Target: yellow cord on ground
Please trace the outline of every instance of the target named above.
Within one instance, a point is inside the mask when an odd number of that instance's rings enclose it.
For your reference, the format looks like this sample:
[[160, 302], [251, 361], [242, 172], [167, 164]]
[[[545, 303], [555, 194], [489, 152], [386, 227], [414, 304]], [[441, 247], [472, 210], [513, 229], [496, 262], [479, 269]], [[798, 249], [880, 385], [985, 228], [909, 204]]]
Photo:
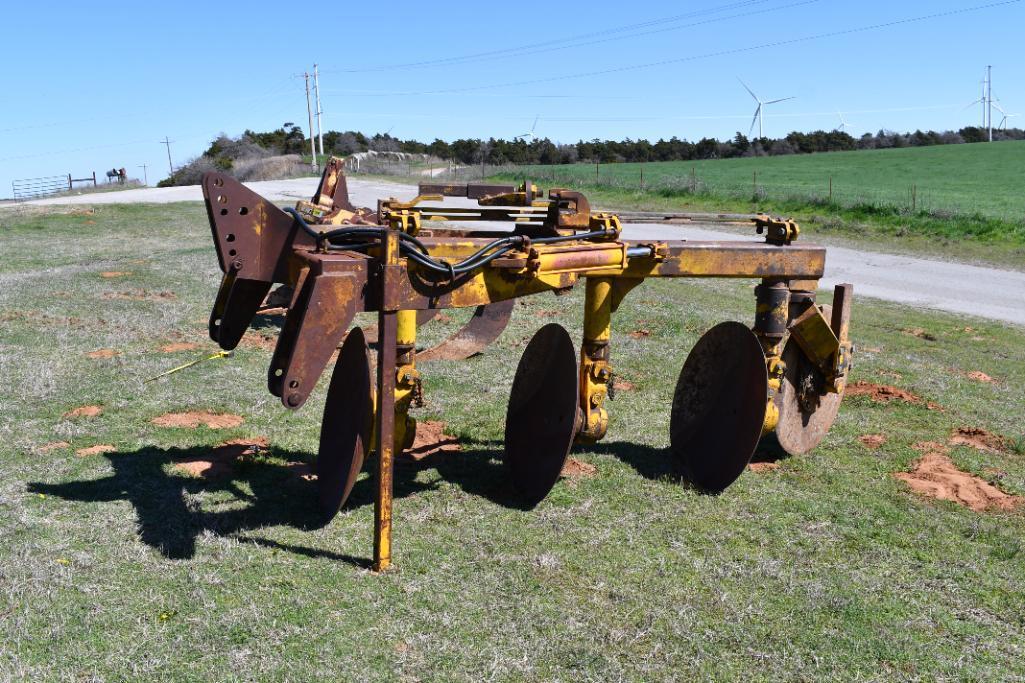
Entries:
[[151, 378], [144, 380], [145, 384], [156, 380], [160, 378], [165, 377], [204, 362], [220, 358], [229, 358], [233, 356], [233, 351], [220, 351], [212, 355], [202, 358], [197, 359], [159, 374]]

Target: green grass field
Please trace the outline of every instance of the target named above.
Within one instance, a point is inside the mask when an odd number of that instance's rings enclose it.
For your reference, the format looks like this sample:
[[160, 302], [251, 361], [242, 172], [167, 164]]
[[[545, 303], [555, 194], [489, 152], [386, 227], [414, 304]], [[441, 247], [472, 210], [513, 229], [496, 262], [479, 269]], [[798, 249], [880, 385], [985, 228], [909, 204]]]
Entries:
[[[1013, 440], [1023, 435], [1025, 343], [1019, 328], [856, 299], [851, 331], [860, 349], [852, 379], [897, 385], [922, 397], [921, 405], [848, 397], [833, 430], [817, 451], [764, 472], [747, 472], [721, 496], [705, 496], [674, 481], [667, 454], [670, 393], [687, 351], [703, 331], [720, 320], [753, 318], [751, 281], [655, 281], [634, 290], [615, 319], [613, 357], [620, 377], [634, 386], [611, 403], [612, 424], [606, 441], [573, 454], [596, 469], [595, 476], [562, 481], [535, 511], [517, 510], [500, 462], [505, 402], [520, 351], [535, 329], [556, 318], [579, 339], [582, 292], [524, 299], [503, 337], [476, 359], [423, 365], [427, 401], [416, 417], [444, 421], [463, 449], [396, 468], [396, 571], [378, 577], [367, 570], [372, 534], [372, 484], [365, 473], [347, 509], [324, 528], [316, 524], [314, 483], [300, 475], [316, 450], [325, 381], [304, 409], [289, 413], [265, 389], [269, 350], [245, 343], [232, 359], [212, 361], [146, 385], [143, 379], [214, 350], [204, 330], [219, 276], [202, 206], [166, 205], [0, 211], [0, 372], [8, 388], [0, 402], [0, 680], [378, 680], [383, 681], [1008, 680], [1025, 678], [1025, 520], [1021, 512], [979, 512], [915, 495], [893, 477], [917, 460], [916, 441], [945, 442], [958, 426], [980, 427]], [[950, 445], [952, 460], [1012, 494], [1025, 495], [1025, 458], [1021, 441], [994, 453]], [[225, 440], [261, 437], [269, 444], [212, 479], [190, 475], [174, 463], [204, 457]], [[160, 427], [151, 420], [168, 411], [223, 411], [243, 417], [241, 425], [224, 429]], [[442, 338], [461, 318], [424, 327], [425, 343]], [[864, 434], [885, 434], [883, 447], [872, 451], [858, 440]], [[103, 408], [96, 417], [64, 417], [85, 404]], [[196, 343], [193, 351], [161, 352], [168, 343]], [[77, 449], [107, 445], [107, 453], [78, 456]], [[985, 384], [965, 376], [979, 370], [997, 379]], [[112, 357], [88, 357], [97, 349], [114, 349]], [[274, 333], [275, 319], [264, 319], [261, 332]]]

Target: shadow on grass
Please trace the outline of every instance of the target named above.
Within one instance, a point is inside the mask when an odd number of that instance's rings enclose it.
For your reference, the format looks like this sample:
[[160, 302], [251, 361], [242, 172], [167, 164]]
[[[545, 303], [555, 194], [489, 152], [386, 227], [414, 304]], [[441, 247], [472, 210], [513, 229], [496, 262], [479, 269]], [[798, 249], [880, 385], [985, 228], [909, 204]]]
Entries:
[[[273, 457], [289, 462], [283, 464], [263, 457], [232, 460], [229, 470], [217, 476], [192, 476], [172, 466], [177, 463], [209, 459], [213, 447], [169, 448], [146, 447], [138, 450], [105, 454], [115, 473], [99, 479], [55, 483], [29, 482], [28, 491], [76, 501], [97, 502], [128, 500], [136, 510], [139, 539], [171, 559], [189, 559], [195, 555], [197, 537], [204, 531], [306, 556], [340, 560], [359, 567], [370, 567], [370, 559], [241, 535], [248, 531], [269, 526], [285, 525], [306, 531], [321, 528], [328, 522], [317, 507], [316, 481], [299, 475], [308, 472], [306, 453], [273, 449]], [[397, 459], [394, 474], [394, 498], [399, 499], [438, 488], [439, 481], [451, 482], [466, 492], [510, 508], [525, 509], [510, 484], [499, 459], [502, 451], [481, 443], [479, 448], [438, 454], [418, 461]], [[375, 477], [363, 476], [353, 487], [346, 510], [374, 504]], [[197, 505], [190, 496], [221, 493], [229, 495]], [[440, 477], [426, 482], [418, 481], [420, 473], [435, 469]], [[373, 457], [363, 469], [373, 472], [377, 462]]]

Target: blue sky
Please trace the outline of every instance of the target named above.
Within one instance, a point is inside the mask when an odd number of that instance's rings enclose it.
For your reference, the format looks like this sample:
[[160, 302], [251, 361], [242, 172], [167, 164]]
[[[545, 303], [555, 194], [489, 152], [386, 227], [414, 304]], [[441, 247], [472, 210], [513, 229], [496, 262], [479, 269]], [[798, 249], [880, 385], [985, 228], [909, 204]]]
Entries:
[[861, 31], [857, 29], [990, 4], [985, 0], [944, 0], [904, 2], [816, 0], [701, 0], [697, 2], [579, 2], [457, 3], [453, 2], [321, 3], [210, 2], [7, 4], [2, 17], [3, 104], [0, 108], [0, 197], [11, 195], [10, 179], [71, 173], [78, 177], [122, 165], [139, 178], [146, 163], [151, 185], [168, 173], [167, 155], [160, 141], [168, 135], [175, 166], [200, 153], [217, 133], [272, 129], [289, 120], [307, 126], [302, 72], [319, 62], [325, 129], [353, 129], [422, 139], [514, 135], [527, 131], [538, 115], [537, 134], [565, 142], [594, 138], [727, 137], [749, 129], [755, 104], [736, 79], [743, 78], [762, 99], [797, 97], [766, 109], [766, 135], [837, 126], [842, 110], [852, 134], [880, 129], [947, 129], [980, 122], [980, 108], [963, 109], [978, 93], [986, 64], [994, 66], [994, 93], [1007, 111], [1025, 113], [1025, 54], [1020, 45], [1025, 16], [1025, 1]]

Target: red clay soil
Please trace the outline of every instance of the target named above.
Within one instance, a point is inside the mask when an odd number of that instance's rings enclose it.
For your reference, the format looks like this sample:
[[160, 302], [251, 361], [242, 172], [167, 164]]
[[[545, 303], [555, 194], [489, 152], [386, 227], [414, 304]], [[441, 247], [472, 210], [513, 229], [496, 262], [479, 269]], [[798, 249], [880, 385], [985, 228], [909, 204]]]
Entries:
[[995, 453], [1005, 452], [1007, 447], [1006, 440], [1001, 436], [990, 433], [983, 429], [972, 427], [960, 427], [955, 429], [948, 441], [950, 445], [971, 447], [984, 452]]
[[571, 479], [587, 478], [594, 477], [597, 473], [597, 468], [593, 465], [569, 456], [565, 462], [561, 471], [561, 476]]
[[100, 295], [102, 299], [109, 300], [148, 301], [167, 301], [177, 299], [177, 295], [173, 292], [167, 291], [161, 291], [153, 292], [141, 289], [111, 292], [106, 292]]
[[257, 437], [248, 439], [235, 439], [227, 441], [215, 447], [207, 455], [177, 459], [174, 464], [175, 468], [195, 477], [214, 478], [223, 476], [230, 473], [233, 469], [235, 462], [246, 457], [252, 457], [267, 451], [268, 441], [265, 437]]
[[52, 442], [38, 446], [35, 450], [41, 453], [46, 453], [50, 451], [69, 447], [71, 443], [64, 441], [59, 441], [55, 442]]
[[439, 421], [418, 421], [415, 438], [412, 446], [401, 454], [402, 458], [418, 462], [430, 457], [449, 452], [456, 452], [461, 450], [461, 446], [456, 438], [445, 433], [446, 423]]
[[211, 429], [233, 428], [242, 424], [244, 420], [241, 416], [230, 414], [217, 414], [204, 411], [190, 411], [179, 413], [169, 413], [156, 417], [151, 420], [153, 424], [161, 427], [194, 429], [204, 425]]
[[116, 446], [109, 444], [100, 444], [95, 446], [77, 449], [75, 452], [77, 456], [82, 457], [94, 456], [116, 451]]
[[91, 359], [108, 359], [120, 354], [120, 352], [116, 350], [107, 348], [102, 348], [86, 353], [85, 356]]
[[176, 343], [171, 343], [161, 346], [159, 350], [165, 353], [173, 353], [185, 351], [190, 351], [199, 348], [199, 344], [188, 342], [174, 342]]
[[631, 338], [638, 339], [650, 337], [651, 333], [650, 330], [644, 328], [640, 328], [633, 331], [628, 334]]
[[910, 447], [913, 449], [920, 452], [937, 452], [945, 455], [948, 451], [947, 447], [943, 443], [928, 441], [923, 441], [921, 442], [917, 442]]
[[617, 392], [631, 392], [636, 390], [636, 386], [631, 382], [625, 379], [621, 379], [617, 377], [614, 382], [614, 390]]
[[902, 333], [929, 341], [936, 341], [937, 337], [921, 328], [902, 329]]
[[94, 405], [85, 405], [73, 409], [65, 413], [62, 417], [65, 419], [72, 419], [82, 417], [95, 417], [101, 415], [103, 411], [102, 407]]
[[1019, 506], [1023, 499], [1017, 496], [1007, 494], [981, 478], [959, 469], [946, 455], [938, 452], [929, 452], [917, 461], [912, 471], [896, 473], [895, 477], [907, 483], [912, 490], [922, 495], [936, 499], [952, 501], [978, 512], [996, 509], [1001, 510], [1012, 510]]
[[922, 404], [922, 399], [910, 392], [888, 385], [875, 384], [862, 380], [847, 385], [846, 396], [868, 396], [873, 402], [886, 403], [897, 400], [913, 404]]
[[971, 371], [966, 374], [967, 378], [983, 383], [993, 383], [997, 381], [994, 378], [980, 371]]
[[859, 437], [859, 441], [868, 448], [874, 450], [879, 448], [885, 444], [887, 440], [886, 436], [882, 434], [867, 434]]
[[129, 271], [105, 271], [100, 273], [101, 278], [115, 278], [129, 276], [133, 274]]
[[250, 330], [243, 337], [240, 342], [240, 345], [245, 347], [271, 351], [275, 349], [277, 341], [277, 336], [264, 334]]

